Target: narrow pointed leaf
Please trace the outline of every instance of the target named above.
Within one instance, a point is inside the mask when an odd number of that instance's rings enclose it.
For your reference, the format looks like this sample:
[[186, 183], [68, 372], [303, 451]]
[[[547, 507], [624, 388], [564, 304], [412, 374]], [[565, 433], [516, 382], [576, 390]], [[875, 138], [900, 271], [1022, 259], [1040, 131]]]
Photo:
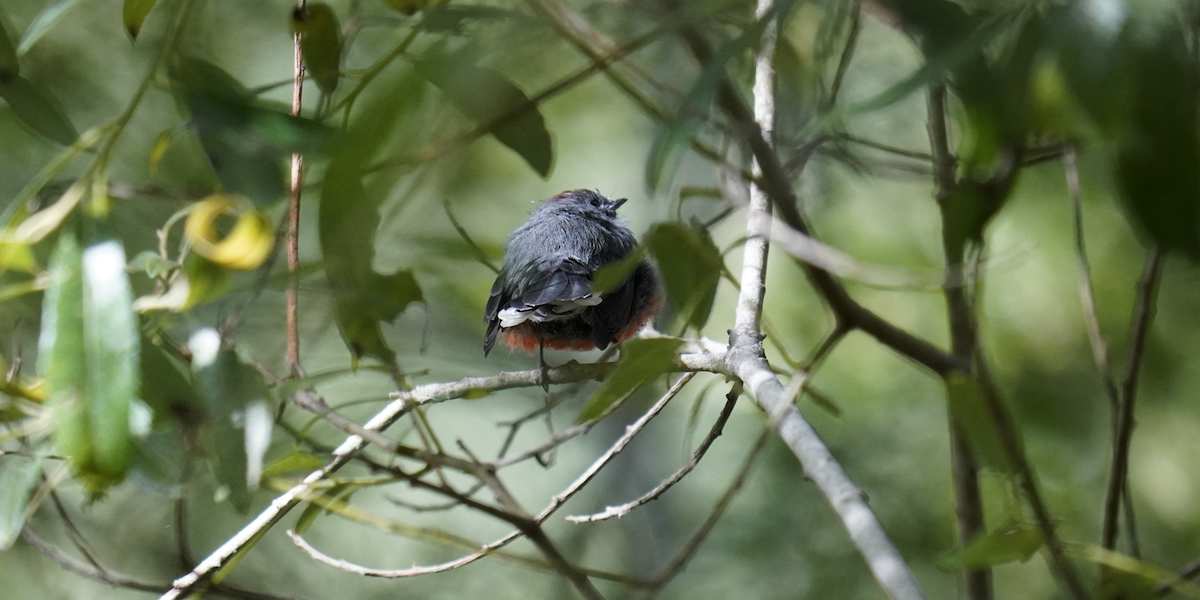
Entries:
[[89, 403], [88, 414], [97, 470], [115, 475], [123, 475], [132, 457], [132, 438], [130, 430], [130, 406], [138, 398], [140, 377], [139, 356], [141, 343], [137, 317], [132, 308], [133, 299], [123, 247], [116, 239], [98, 233], [82, 254], [82, 263], [85, 295], [83, 317]]
[[0, 79], [0, 98], [4, 99], [18, 119], [39, 135], [63, 145], [72, 145], [78, 137], [77, 132], [56, 101], [50, 94], [31, 81], [19, 75], [8, 79]]
[[4, 82], [16, 77], [19, 75], [19, 70], [18, 55], [14, 44], [11, 37], [6, 29], [2, 19], [0, 19], [0, 82]]
[[472, 64], [461, 57], [436, 56], [417, 62], [419, 73], [441, 90], [456, 108], [482, 125], [488, 125], [493, 136], [518, 154], [542, 177], [547, 177], [551, 169], [553, 158], [553, 143], [540, 110], [522, 90], [497, 71]]
[[653, 339], [632, 340], [621, 345], [621, 359], [612, 373], [585, 405], [577, 419], [581, 423], [595, 419], [609, 412], [644, 385], [666, 371], [674, 361], [682, 340], [674, 339], [661, 338]]
[[78, 473], [87, 472], [93, 464], [93, 446], [90, 432], [85, 391], [87, 386], [83, 314], [84, 292], [82, 265], [82, 248], [76, 229], [70, 228], [61, 233], [48, 264], [49, 282], [44, 296], [38, 360], [39, 374], [48, 383], [47, 406], [54, 411], [54, 429], [52, 437], [59, 453], [66, 455]]
[[22, 37], [16, 51], [18, 55], [23, 55], [47, 32], [61, 19], [80, 4], [80, 0], [58, 0], [42, 10], [28, 27]]
[[136, 39], [141, 30], [145, 20], [158, 1], [156, 0], [125, 0], [123, 8], [123, 20], [126, 31], [132, 39]]
[[24, 525], [27, 508], [32, 494], [40, 479], [41, 467], [41, 460], [23, 456], [9, 455], [0, 457], [0, 551], [7, 550], [19, 536]]

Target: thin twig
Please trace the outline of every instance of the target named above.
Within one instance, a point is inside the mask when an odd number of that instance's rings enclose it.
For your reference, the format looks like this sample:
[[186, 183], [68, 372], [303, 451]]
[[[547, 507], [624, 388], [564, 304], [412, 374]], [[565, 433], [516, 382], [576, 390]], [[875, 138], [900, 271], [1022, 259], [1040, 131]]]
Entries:
[[653, 489], [637, 499], [618, 506], [609, 506], [602, 512], [589, 515], [577, 516], [567, 516], [566, 520], [576, 523], [594, 522], [609, 519], [614, 517], [621, 518], [641, 506], [657, 499], [692, 471], [699, 463], [713, 443], [722, 433], [725, 425], [731, 415], [739, 395], [731, 393], [727, 396], [727, 401], [707, 436], [702, 441], [685, 464]]
[[[289, 274], [294, 274], [299, 266], [299, 226], [303, 172], [303, 155], [292, 153], [291, 160], [287, 231], [285, 237], [287, 249], [287, 268]], [[297, 282], [294, 277], [290, 277], [285, 293], [285, 302], [287, 349], [286, 362], [290, 373], [295, 377], [301, 374]], [[303, 91], [305, 70], [301, 46], [302, 33], [297, 29], [293, 37], [294, 51], [293, 87], [291, 115], [301, 115], [303, 104]], [[306, 0], [297, 0], [297, 11], [305, 10]]]
[[1102, 547], [1110, 550], [1115, 548], [1122, 492], [1127, 484], [1128, 465], [1132, 434], [1135, 422], [1135, 404], [1138, 381], [1150, 324], [1153, 318], [1156, 294], [1162, 270], [1162, 254], [1156, 249], [1151, 249], [1148, 254], [1141, 278], [1138, 284], [1138, 293], [1130, 328], [1130, 338], [1125, 375], [1120, 388], [1119, 405], [1115, 432], [1111, 470], [1106, 495], [1102, 529]]
[[1113, 433], [1115, 439], [1119, 397], [1116, 382], [1111, 369], [1107, 345], [1103, 336], [1096, 311], [1090, 265], [1086, 248], [1082, 209], [1081, 188], [1074, 146], [1069, 146], [1062, 158], [1068, 190], [1072, 206], [1073, 222], [1078, 280], [1078, 291], [1082, 307], [1082, 314], [1087, 331], [1095, 362], [1100, 374], [1109, 402], [1112, 415]]
[[[985, 532], [985, 515], [979, 480], [979, 466], [960, 424], [951, 417], [949, 424], [951, 443], [951, 463], [953, 472], [956, 504], [955, 511], [960, 546], [965, 548]], [[953, 224], [943, 216], [943, 245], [946, 263], [944, 293], [946, 300], [951, 339], [952, 353], [966, 364], [974, 364], [977, 339], [973, 316], [973, 306], [963, 285], [965, 271], [962, 256], [951, 241]], [[950, 150], [946, 114], [947, 89], [945, 83], [939, 82], [930, 86], [927, 98], [927, 125], [934, 175], [935, 196], [945, 215], [947, 201], [952, 195], [957, 184], [954, 171], [956, 160]], [[990, 568], [965, 570], [963, 582], [965, 594], [969, 600], [989, 600], [994, 596]]]

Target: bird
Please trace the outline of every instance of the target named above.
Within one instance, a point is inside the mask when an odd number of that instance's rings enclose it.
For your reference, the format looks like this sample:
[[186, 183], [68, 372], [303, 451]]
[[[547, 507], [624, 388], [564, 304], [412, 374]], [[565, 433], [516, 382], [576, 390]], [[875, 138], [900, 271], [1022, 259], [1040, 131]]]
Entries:
[[596, 191], [582, 189], [563, 192], [544, 201], [523, 224], [508, 237], [503, 264], [492, 287], [485, 311], [486, 330], [483, 354], [488, 355], [500, 337], [511, 350], [544, 352], [545, 348], [584, 351], [604, 348], [629, 339], [653, 319], [663, 304], [659, 276], [648, 260], [642, 258], [623, 282], [601, 293], [592, 289], [593, 278], [601, 267], [618, 262], [637, 250], [636, 238], [616, 213], [628, 199], [610, 200]]

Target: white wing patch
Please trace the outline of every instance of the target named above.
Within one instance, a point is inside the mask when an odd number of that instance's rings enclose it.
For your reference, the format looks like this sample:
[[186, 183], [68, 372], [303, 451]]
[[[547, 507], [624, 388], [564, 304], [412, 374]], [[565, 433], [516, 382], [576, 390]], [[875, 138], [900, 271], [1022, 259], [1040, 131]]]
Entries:
[[569, 319], [581, 313], [589, 307], [598, 305], [603, 301], [600, 295], [590, 294], [581, 298], [566, 300], [553, 301], [547, 304], [519, 308], [515, 307], [505, 308], [498, 313], [501, 328], [510, 328], [529, 321], [539, 323]]

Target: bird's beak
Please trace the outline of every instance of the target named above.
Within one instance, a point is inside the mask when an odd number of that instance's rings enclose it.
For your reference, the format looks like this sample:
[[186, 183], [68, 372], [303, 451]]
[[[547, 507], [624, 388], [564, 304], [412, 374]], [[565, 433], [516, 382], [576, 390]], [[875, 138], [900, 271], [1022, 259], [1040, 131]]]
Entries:
[[625, 203], [629, 199], [625, 198], [619, 198], [621, 199], [611, 200], [611, 210], [616, 210]]

